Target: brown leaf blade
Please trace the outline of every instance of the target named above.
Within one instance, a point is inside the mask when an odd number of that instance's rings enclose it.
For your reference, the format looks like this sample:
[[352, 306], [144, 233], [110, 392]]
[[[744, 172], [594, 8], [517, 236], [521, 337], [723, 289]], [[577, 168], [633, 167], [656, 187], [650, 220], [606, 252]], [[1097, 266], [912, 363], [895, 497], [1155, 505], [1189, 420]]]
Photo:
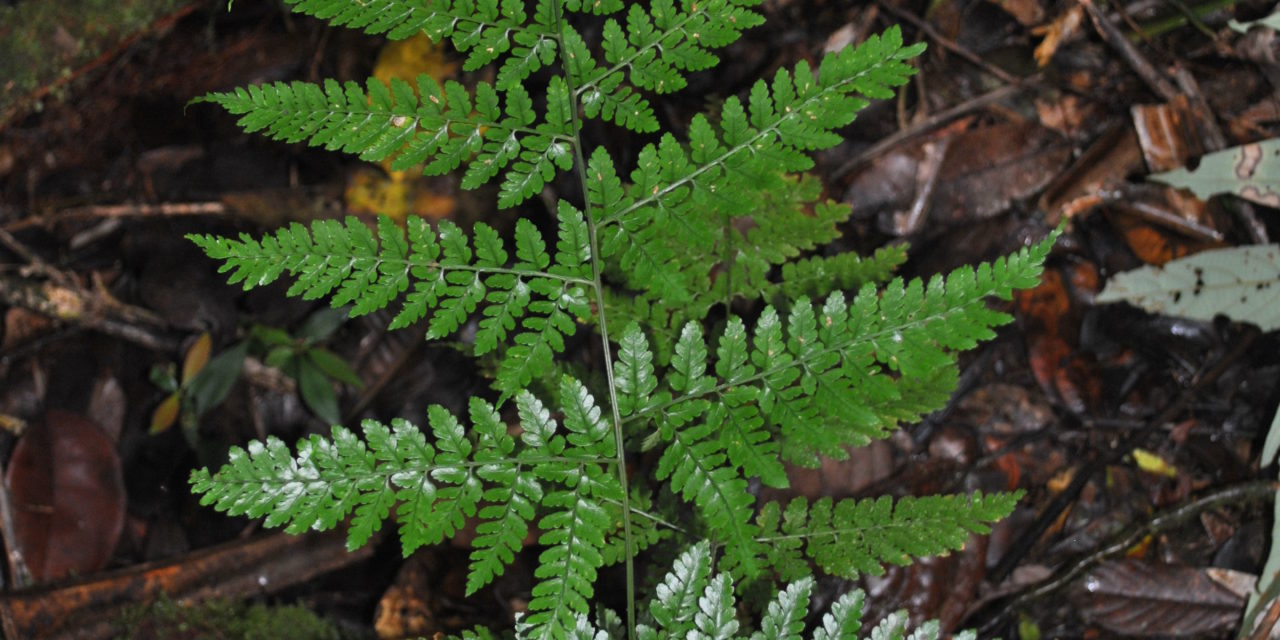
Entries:
[[76, 414], [51, 409], [17, 444], [5, 477], [13, 499], [16, 537], [34, 577], [43, 582], [75, 574], [86, 574], [102, 569], [110, 560], [123, 529], [126, 498], [121, 463], [112, 441], [97, 424]]
[[1073, 586], [1071, 598], [1079, 614], [1087, 621], [1115, 633], [1140, 637], [1163, 636], [1191, 636], [1234, 627], [1241, 613], [1245, 601], [1210, 578], [1203, 569], [1129, 560], [1104, 563]]

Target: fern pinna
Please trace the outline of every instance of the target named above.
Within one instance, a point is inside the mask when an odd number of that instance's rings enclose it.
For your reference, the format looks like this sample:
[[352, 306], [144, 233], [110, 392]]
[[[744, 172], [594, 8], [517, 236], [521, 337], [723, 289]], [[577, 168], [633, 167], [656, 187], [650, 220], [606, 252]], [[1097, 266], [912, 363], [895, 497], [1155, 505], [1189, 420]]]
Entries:
[[[226, 467], [192, 473], [193, 489], [221, 511], [258, 517], [294, 532], [331, 527], [350, 517], [350, 546], [361, 546], [388, 518], [397, 521], [404, 552], [441, 542], [473, 519], [477, 522], [467, 589], [474, 592], [503, 572], [532, 529], [543, 549], [522, 637], [596, 637], [586, 617], [599, 568], [624, 562], [628, 581], [627, 634], [681, 638], [732, 621], [731, 582], [776, 577], [800, 581], [784, 592], [792, 612], [804, 596], [811, 564], [843, 577], [959, 548], [967, 535], [1010, 513], [1017, 496], [1005, 494], [759, 504], [749, 483], [786, 487], [785, 461], [814, 466], [942, 406], [956, 383], [955, 357], [1011, 319], [986, 303], [1036, 283], [1054, 236], [1003, 259], [926, 281], [889, 279], [906, 252], [887, 248], [868, 258], [808, 254], [836, 236], [849, 208], [822, 199], [809, 154], [839, 143], [837, 132], [872, 98], [886, 98], [913, 73], [908, 63], [924, 46], [904, 46], [897, 28], [824, 58], [816, 71], [803, 61], [721, 104], [716, 117], [694, 116], [683, 138], [667, 132], [641, 149], [625, 181], [608, 149], [582, 139], [583, 119], [598, 119], [641, 134], [660, 129], [650, 97], [684, 87], [687, 73], [717, 64], [716, 52], [762, 21], [751, 0], [621, 2], [595, 1], [287, 0], [295, 11], [396, 39], [422, 32], [465, 53], [467, 70], [497, 64], [495, 80], [467, 88], [454, 81], [277, 83], [204, 96], [236, 115], [245, 129], [437, 174], [461, 169], [468, 189], [497, 180], [499, 207], [521, 206], [534, 194], [580, 184], [580, 197], [554, 198], [554, 232], [547, 236], [528, 218], [515, 224], [513, 248], [483, 222], [471, 230], [410, 218], [405, 230], [383, 217], [373, 229], [355, 218], [290, 226], [260, 238], [191, 237], [246, 289], [293, 276], [289, 294], [349, 307], [353, 316], [391, 307], [396, 328], [429, 318], [429, 337], [469, 336], [475, 353], [495, 356], [494, 398], [471, 398], [466, 421], [434, 406], [421, 429], [408, 420], [363, 422], [360, 434], [340, 426], [290, 447], [275, 439], [232, 450]], [[706, 538], [721, 548], [719, 577], [687, 577], [698, 605], [666, 603], [660, 586], [648, 626], [635, 621], [633, 558], [642, 548], [668, 538], [685, 544]], [[576, 379], [556, 365], [567, 338], [592, 330], [605, 355], [598, 377]], [[659, 511], [650, 500], [675, 495], [692, 508]], [[706, 324], [714, 307], [754, 310]], [[593, 47], [573, 24], [600, 25]], [[500, 416], [512, 403], [520, 423], [514, 432]], [[640, 451], [654, 451], [652, 469], [637, 466]], [[693, 560], [711, 566], [710, 547], [702, 545]], [[672, 608], [689, 618], [675, 625]]]

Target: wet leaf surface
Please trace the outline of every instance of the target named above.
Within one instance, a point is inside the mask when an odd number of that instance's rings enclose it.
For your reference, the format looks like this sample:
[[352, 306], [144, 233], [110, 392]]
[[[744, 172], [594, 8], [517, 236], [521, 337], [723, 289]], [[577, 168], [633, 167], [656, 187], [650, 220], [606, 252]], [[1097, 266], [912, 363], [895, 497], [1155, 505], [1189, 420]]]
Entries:
[[52, 409], [19, 440], [8, 466], [5, 479], [12, 496], [16, 541], [34, 577], [41, 582], [73, 575], [85, 575], [103, 568], [111, 559], [124, 525], [125, 495], [121, 464], [114, 443], [98, 425], [81, 416]]

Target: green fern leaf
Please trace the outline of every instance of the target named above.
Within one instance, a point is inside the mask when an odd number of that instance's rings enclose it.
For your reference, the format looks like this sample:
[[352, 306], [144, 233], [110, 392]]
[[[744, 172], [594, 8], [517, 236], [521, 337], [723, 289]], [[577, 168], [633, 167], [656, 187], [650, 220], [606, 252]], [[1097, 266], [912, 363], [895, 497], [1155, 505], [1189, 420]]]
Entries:
[[734, 467], [741, 468], [746, 476], [760, 479], [767, 487], [784, 488], [790, 486], [786, 471], [780, 459], [780, 448], [771, 431], [765, 427], [765, 421], [758, 408], [759, 391], [754, 388], [746, 386], [727, 390], [721, 395], [722, 404], [713, 406], [705, 420], [719, 433], [721, 444]]
[[864, 573], [881, 575], [885, 563], [906, 565], [914, 558], [941, 554], [962, 548], [972, 533], [988, 533], [988, 524], [1009, 515], [1021, 494], [997, 494], [985, 496], [979, 493], [972, 496], [935, 496], [902, 498], [895, 502], [889, 498], [833, 501], [826, 497], [808, 506], [803, 499], [793, 500], [781, 515], [777, 503], [766, 503], [759, 520], [772, 565], [793, 568], [798, 566], [799, 546], [789, 536], [805, 539], [805, 553], [829, 574], [851, 577]]
[[615, 386], [619, 413], [623, 416], [628, 416], [650, 405], [650, 395], [657, 386], [658, 382], [654, 376], [653, 357], [646, 340], [638, 325], [632, 323], [624, 330], [620, 343], [618, 362], [615, 368]]
[[631, 86], [657, 93], [674, 92], [687, 86], [684, 72], [706, 69], [718, 63], [719, 59], [710, 50], [724, 47], [737, 40], [743, 30], [763, 23], [762, 16], [744, 7], [757, 3], [714, 0], [677, 7], [669, 1], [653, 3], [647, 10], [640, 4], [630, 4], [625, 27], [610, 17], [604, 24], [602, 49], [609, 68], [599, 68], [592, 64], [569, 70], [575, 83], [586, 97], [625, 87], [616, 79], [620, 69], [629, 69]]
[[590, 235], [583, 213], [561, 199], [557, 211], [559, 229], [556, 250], [555, 264], [550, 269], [550, 274], [566, 278], [573, 278], [583, 282], [591, 282], [592, 272], [590, 266], [592, 258]]
[[[705, 278], [706, 269], [684, 261], [691, 248], [714, 246], [722, 210], [748, 210], [770, 194], [787, 190], [781, 172], [807, 171], [813, 164], [806, 153], [835, 145], [840, 139], [833, 131], [847, 124], [867, 102], [858, 95], [877, 96], [905, 82], [914, 70], [903, 61], [919, 53], [920, 47], [902, 47], [900, 33], [892, 29], [881, 37], [870, 39], [852, 52], [829, 55], [816, 75], [803, 63], [793, 73], [780, 69], [771, 87], [760, 81], [752, 91], [748, 111], [735, 96], [723, 103], [719, 132], [703, 116], [693, 118], [687, 152], [669, 135], [641, 150], [632, 178], [634, 199], [602, 220], [604, 257], [619, 255], [618, 269], [627, 285], [677, 307], [689, 300], [702, 283], [688, 278]], [[795, 229], [797, 238], [804, 238], [800, 216], [759, 232], [762, 238], [779, 229]], [[835, 216], [846, 214], [833, 207], [823, 207], [818, 226], [834, 232]], [[683, 225], [679, 234], [666, 231], [674, 224]], [[782, 256], [791, 255], [798, 249], [784, 249]], [[727, 181], [735, 187], [723, 189]]]
[[[564, 338], [576, 334], [578, 320], [592, 316], [588, 299], [590, 247], [587, 229], [581, 214], [566, 204], [559, 212], [560, 229], [554, 265], [549, 262], [544, 242], [528, 221], [517, 225], [515, 265], [508, 265], [509, 255], [495, 229], [477, 222], [473, 241], [453, 222], [440, 221], [438, 234], [418, 217], [408, 219], [408, 237], [387, 218], [379, 219], [377, 237], [353, 216], [344, 223], [329, 220], [314, 222], [310, 230], [297, 223], [257, 241], [243, 235], [239, 240], [197, 235], [188, 237], [211, 256], [222, 261], [221, 271], [230, 272], [229, 281], [248, 288], [265, 285], [287, 273], [297, 277], [289, 292], [309, 300], [331, 295], [333, 306], [351, 305], [351, 315], [366, 314], [391, 305], [406, 291], [399, 313], [393, 318], [392, 329], [406, 326], [432, 312], [428, 335], [438, 339], [455, 333], [480, 307], [484, 309], [475, 340], [477, 354], [505, 348], [495, 387], [511, 396], [548, 368], [554, 354], [564, 350]], [[514, 332], [514, 346], [504, 348]]]
[[709, 545], [704, 542], [688, 548], [677, 558], [663, 580], [655, 589], [655, 596], [650, 602], [649, 610], [655, 622], [671, 637], [682, 637], [692, 630], [699, 598], [706, 586], [710, 575], [712, 558]]
[[799, 640], [805, 625], [804, 621], [807, 614], [810, 596], [815, 582], [810, 578], [790, 584], [768, 605], [765, 615], [761, 622], [761, 630], [751, 635], [751, 640], [781, 640], [786, 639]]
[[830, 611], [822, 616], [822, 626], [814, 631], [813, 640], [842, 640], [856, 638], [861, 626], [861, 622], [865, 604], [865, 593], [859, 589], [842, 595], [832, 606]]
[[904, 611], [892, 612], [871, 629], [869, 636], [870, 640], [906, 640], [908, 617]]
[[564, 637], [560, 632], [571, 627], [575, 615], [586, 611], [597, 569], [602, 566], [605, 535], [623, 502], [622, 489], [612, 467], [612, 430], [582, 383], [566, 377], [560, 386], [567, 436], [559, 434], [549, 411], [527, 391], [515, 398], [523, 432], [518, 443], [491, 404], [474, 397], [469, 404], [470, 432], [449, 412], [434, 404], [428, 411], [433, 443], [411, 424], [399, 419], [389, 427], [375, 421], [364, 422], [364, 443], [351, 431], [335, 426], [330, 438], [315, 436], [300, 443], [296, 455], [277, 439], [230, 450], [229, 463], [213, 475], [203, 468], [192, 473], [192, 486], [204, 502], [233, 515], [266, 516], [266, 526], [286, 526], [290, 532], [333, 528], [346, 516], [353, 515], [347, 542], [353, 547], [363, 545], [393, 512], [400, 525], [402, 547], [406, 555], [421, 545], [439, 543], [463, 528], [468, 518], [479, 516], [467, 589], [473, 592], [501, 573], [522, 546], [530, 523], [541, 508], [539, 543], [549, 547], [542, 554], [529, 622], [547, 637]]
[[528, 638], [559, 638], [575, 626], [574, 615], [588, 610], [588, 599], [593, 595], [597, 569], [605, 562], [602, 552], [611, 517], [601, 502], [621, 503], [623, 495], [617, 476], [609, 473], [596, 460], [612, 458], [611, 429], [591, 395], [580, 382], [567, 377], [560, 384], [560, 393], [565, 414], [564, 425], [569, 432], [567, 458], [581, 460], [576, 464], [541, 464], [536, 470], [540, 477], [559, 483], [566, 489], [548, 492], [542, 503], [553, 511], [541, 519], [538, 526], [544, 531], [538, 542], [549, 547], [541, 554], [535, 576], [541, 580], [534, 588], [529, 606], [531, 613], [526, 622], [534, 627]]
[[522, 466], [511, 465], [509, 461], [516, 446], [505, 424], [493, 408], [482, 403], [473, 403], [471, 417], [474, 432], [478, 435], [475, 461], [482, 464], [476, 469], [476, 476], [490, 486], [483, 494], [484, 506], [480, 510], [467, 581], [467, 594], [473, 594], [504, 571], [505, 567], [513, 562], [515, 554], [521, 549], [528, 532], [528, 524], [535, 516], [535, 507], [544, 497], [543, 489], [537, 478]]
[[321, 85], [301, 82], [270, 84], [205, 95], [192, 101], [218, 104], [230, 113], [242, 116], [238, 123], [248, 132], [262, 131], [267, 137], [288, 142], [300, 142], [355, 154], [368, 161], [392, 160], [391, 169], [402, 170], [425, 163], [424, 174], [437, 175], [468, 165], [462, 181], [464, 188], [475, 188], [500, 174], [504, 175], [500, 195], [500, 207], [515, 206], [540, 189], [559, 170], [571, 169], [570, 129], [560, 109], [554, 119], [535, 125], [536, 116], [528, 93], [518, 82], [504, 88], [505, 115], [495, 86], [484, 83], [476, 85], [474, 102], [463, 85], [450, 80], [442, 87], [428, 75], [417, 76], [417, 96], [404, 81], [395, 78], [389, 85], [370, 78], [365, 91], [351, 81], [342, 86], [330, 79]]
[[[576, 31], [566, 30], [562, 37], [568, 60], [567, 74], [577, 88], [575, 92], [584, 116], [588, 118], [602, 118], [624, 128], [637, 132], [652, 132], [658, 130], [658, 122], [650, 103], [625, 83], [624, 73], [620, 70], [601, 70], [597, 65], [587, 44]], [[588, 86], [583, 86], [582, 82], [591, 74], [600, 77]]]
[[868, 283], [876, 284], [887, 281], [896, 269], [906, 262], [907, 248], [904, 244], [879, 248], [870, 258], [853, 253], [844, 253], [831, 256], [815, 257], [784, 263], [778, 284], [768, 286], [762, 296], [775, 304], [802, 297], [823, 298], [838, 290], [845, 291], [856, 290]]
[[759, 557], [762, 551], [755, 539], [757, 528], [750, 522], [755, 500], [748, 491], [746, 481], [730, 467], [725, 465], [726, 458], [717, 439], [712, 437], [710, 425], [703, 423], [681, 428], [681, 424], [691, 414], [701, 413], [706, 409], [687, 401], [668, 410], [662, 434], [668, 441], [655, 473], [657, 480], [668, 480], [672, 491], [695, 504], [700, 515], [714, 534], [726, 547], [726, 566], [746, 576], [755, 576], [759, 570]]
[[717, 575], [710, 580], [698, 602], [698, 612], [694, 615], [695, 629], [687, 636], [692, 640], [727, 640], [733, 637], [739, 627], [736, 617], [734, 591], [731, 577], [723, 573]]
[[286, 0], [293, 11], [325, 20], [334, 25], [360, 29], [369, 34], [386, 34], [389, 39], [402, 39], [414, 35], [427, 26], [433, 17], [425, 5], [407, 0], [372, 0], [361, 3], [352, 3], [341, 0]]
[[[642, 640], [671, 640], [687, 638], [734, 638], [739, 628], [734, 602], [735, 598], [732, 580], [725, 574], [710, 576], [711, 554], [705, 542], [686, 549], [675, 561], [648, 604], [657, 628], [642, 624], [636, 628], [636, 637]], [[788, 585], [778, 592], [763, 616], [760, 630], [750, 635], [751, 640], [800, 639], [814, 582], [812, 578], [805, 578]], [[823, 616], [820, 627], [813, 631], [813, 640], [857, 640], [864, 616], [865, 594], [860, 589], [841, 595]], [[938, 640], [941, 625], [935, 620], [925, 622], [908, 636], [908, 618], [904, 610], [889, 615], [872, 628], [868, 638], [883, 640], [893, 639]], [[595, 627], [588, 624], [584, 615], [577, 637], [588, 638], [616, 637], [596, 631]], [[971, 630], [955, 634], [956, 639], [972, 640], [976, 636]], [[518, 630], [517, 638], [527, 637]]]

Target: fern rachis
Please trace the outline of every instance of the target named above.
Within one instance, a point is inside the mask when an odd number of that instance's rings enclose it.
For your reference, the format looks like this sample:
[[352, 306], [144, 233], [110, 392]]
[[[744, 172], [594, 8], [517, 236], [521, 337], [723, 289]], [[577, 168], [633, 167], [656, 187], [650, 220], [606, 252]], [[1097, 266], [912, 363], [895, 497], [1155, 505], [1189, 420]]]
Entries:
[[[734, 581], [797, 578], [764, 617], [769, 633], [799, 634], [809, 562], [839, 576], [879, 571], [883, 563], [950, 551], [1012, 509], [1017, 495], [757, 504], [748, 481], [786, 487], [784, 460], [809, 465], [880, 437], [940, 406], [955, 384], [955, 353], [988, 338], [1008, 317], [986, 303], [1035, 284], [1053, 237], [988, 265], [921, 282], [888, 278], [906, 254], [886, 250], [868, 258], [801, 256], [835, 237], [848, 208], [819, 200], [816, 180], [793, 175], [813, 167], [809, 154], [832, 146], [859, 109], [905, 82], [921, 46], [904, 46], [897, 28], [824, 58], [815, 72], [804, 61], [722, 104], [717, 119], [695, 115], [683, 140], [668, 132], [642, 148], [625, 182], [608, 150], [582, 138], [582, 120], [595, 118], [641, 134], [660, 128], [648, 96], [683, 88], [686, 72], [715, 65], [716, 51], [762, 20], [750, 0], [636, 4], [600, 1], [287, 0], [294, 10], [397, 39], [422, 31], [465, 52], [467, 69], [497, 64], [495, 80], [467, 88], [455, 81], [278, 83], [201, 97], [237, 115], [245, 129], [437, 174], [461, 169], [464, 188], [498, 181], [498, 206], [517, 206], [576, 170], [583, 193], [556, 199], [553, 237], [525, 218], [515, 224], [513, 248], [483, 222], [467, 233], [453, 223], [411, 219], [403, 230], [384, 217], [372, 230], [356, 218], [291, 226], [259, 238], [191, 237], [246, 289], [292, 276], [290, 295], [328, 299], [357, 315], [393, 307], [397, 328], [428, 318], [430, 338], [444, 338], [475, 322], [474, 352], [497, 358], [493, 399], [471, 398], [466, 421], [434, 406], [421, 429], [408, 420], [364, 422], [360, 433], [341, 427], [299, 443], [295, 452], [277, 439], [232, 450], [225, 468], [193, 472], [192, 486], [206, 504], [297, 532], [350, 520], [350, 545], [361, 546], [389, 518], [397, 521], [404, 552], [451, 537], [470, 517], [478, 520], [467, 586], [473, 593], [503, 571], [532, 529], [543, 549], [522, 637], [596, 637], [586, 617], [599, 568], [620, 561], [628, 566], [627, 632], [648, 638], [728, 631]], [[697, 545], [673, 571], [678, 603], [658, 591], [649, 626], [636, 624], [632, 561], [641, 548], [671, 537], [686, 545], [705, 536], [724, 550], [713, 578], [709, 546]], [[605, 354], [599, 375], [583, 380], [551, 374], [569, 336], [592, 330]], [[594, 52], [573, 24], [584, 13], [603, 16], [602, 40]], [[709, 332], [708, 311], [734, 301], [757, 303], [750, 319], [730, 314]], [[654, 508], [649, 495], [674, 495], [690, 505], [694, 521]], [[499, 416], [509, 402], [519, 419], [516, 437]], [[636, 450], [655, 450], [654, 469], [638, 468]], [[531, 76], [545, 69], [553, 75], [535, 93]], [[814, 637], [838, 637], [835, 622]]]

